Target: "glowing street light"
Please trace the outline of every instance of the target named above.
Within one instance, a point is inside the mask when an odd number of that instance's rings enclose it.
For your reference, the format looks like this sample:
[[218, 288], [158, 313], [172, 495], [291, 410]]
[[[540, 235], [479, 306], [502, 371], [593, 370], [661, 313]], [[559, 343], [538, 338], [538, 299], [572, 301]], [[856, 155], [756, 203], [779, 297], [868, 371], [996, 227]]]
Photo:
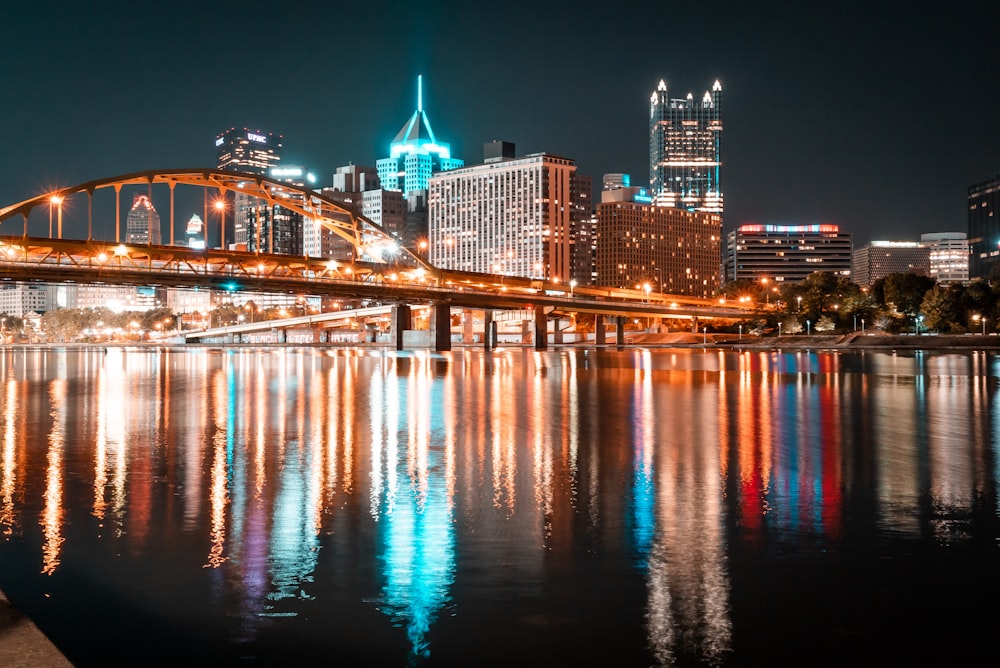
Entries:
[[570, 293], [571, 299], [574, 295], [574, 290], [577, 284], [577, 283], [576, 279], [571, 279], [569, 283], [570, 287]]
[[59, 195], [53, 195], [50, 197], [49, 218], [49, 237], [51, 238], [53, 233], [52, 224], [52, 205], [56, 205], [58, 209], [58, 238], [62, 238], [62, 205], [64, 198]]
[[651, 290], [651, 285], [647, 282], [642, 285], [642, 287], [646, 295], [646, 299], [647, 303], [649, 301], [649, 297]]
[[[219, 199], [215, 201], [214, 206], [216, 210], [220, 215], [220, 248], [225, 251], [225, 216], [226, 204], [224, 199]], [[259, 253], [259, 245], [259, 239], [258, 238], [257, 249]], [[258, 227], [258, 236], [259, 234], [259, 225]]]
[[802, 299], [801, 295], [796, 297], [797, 301], [798, 311], [801, 311], [801, 303]]

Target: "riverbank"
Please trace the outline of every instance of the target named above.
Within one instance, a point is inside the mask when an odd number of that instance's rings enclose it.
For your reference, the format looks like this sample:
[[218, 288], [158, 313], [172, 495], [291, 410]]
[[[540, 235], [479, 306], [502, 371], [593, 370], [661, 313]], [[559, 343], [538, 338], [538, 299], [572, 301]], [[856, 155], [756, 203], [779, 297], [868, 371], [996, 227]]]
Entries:
[[809, 335], [804, 334], [756, 337], [748, 335], [709, 333], [692, 333], [676, 332], [657, 334], [637, 334], [626, 336], [628, 345], [639, 346], [736, 346], [744, 348], [813, 349], [903, 349], [907, 350], [960, 348], [965, 349], [1000, 349], [1000, 336], [972, 334], [962, 335], [895, 335], [878, 332], [864, 333]]
[[11, 605], [4, 594], [0, 590], [0, 665], [9, 668], [58, 668], [63, 667], [72, 668], [72, 665], [66, 658], [36, 626], [31, 620]]

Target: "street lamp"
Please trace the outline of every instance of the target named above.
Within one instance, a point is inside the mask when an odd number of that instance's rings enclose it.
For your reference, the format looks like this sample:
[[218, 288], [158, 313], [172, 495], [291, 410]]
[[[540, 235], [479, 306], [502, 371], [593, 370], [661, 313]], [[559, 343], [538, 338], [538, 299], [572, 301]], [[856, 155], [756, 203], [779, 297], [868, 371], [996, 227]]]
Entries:
[[570, 293], [571, 299], [574, 295], [574, 289], [577, 284], [577, 282], [575, 279], [571, 279], [569, 283], [570, 287]]
[[[220, 249], [225, 251], [225, 214], [226, 204], [224, 199], [217, 199], [214, 205], [216, 210], [220, 213]], [[258, 235], [257, 250], [260, 251], [259, 234], [259, 224], [258, 226]]]
[[643, 284], [643, 289], [645, 293], [647, 302], [649, 301], [649, 297], [651, 290], [651, 286], [648, 282]]
[[857, 313], [853, 314], [853, 331], [857, 331]]
[[781, 336], [782, 328], [782, 323], [780, 322], [778, 322], [779, 337]]
[[811, 335], [811, 321], [807, 319], [806, 321], [807, 329], [807, 336], [810, 335]]
[[801, 311], [801, 302], [802, 298], [801, 296], [797, 296], [796, 299], [797, 299], [797, 303], [798, 311]]
[[56, 205], [58, 208], [58, 238], [61, 238], [62, 234], [62, 203], [64, 199], [61, 195], [53, 195], [50, 197], [49, 218], [49, 236], [51, 239], [53, 230], [52, 227], [52, 205]]
[[739, 340], [743, 339], [742, 338], [742, 333], [743, 325], [741, 324], [738, 325], [739, 329]]
[[974, 321], [981, 323], [981, 328], [982, 326], [981, 332], [984, 337], [985, 335], [985, 330], [986, 318], [980, 314], [976, 314], [972, 316]]
[[764, 293], [765, 291], [766, 305], [770, 306], [769, 305], [769, 297], [770, 293], [767, 287], [768, 282], [768, 278], [762, 277], [760, 280], [763, 287]]

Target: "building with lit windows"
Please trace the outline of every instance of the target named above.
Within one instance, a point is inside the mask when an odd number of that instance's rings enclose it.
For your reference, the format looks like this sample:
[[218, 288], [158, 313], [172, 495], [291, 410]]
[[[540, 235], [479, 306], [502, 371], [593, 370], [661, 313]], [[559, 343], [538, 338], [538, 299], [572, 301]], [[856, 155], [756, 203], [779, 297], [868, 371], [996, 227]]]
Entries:
[[[411, 249], [419, 245], [420, 240], [426, 242], [426, 216], [414, 222], [415, 215], [409, 211], [402, 192], [382, 188], [375, 168], [355, 165], [339, 166], [333, 176], [333, 185], [322, 189], [321, 194], [355, 213], [364, 217], [399, 239], [400, 243]], [[352, 243], [337, 235], [333, 231], [318, 225], [306, 225], [306, 253], [312, 256], [335, 259], [339, 261], [349, 261], [354, 258], [355, 249]], [[407, 226], [412, 225], [423, 231], [423, 236], [418, 240], [419, 232]]]
[[851, 275], [853, 282], [862, 287], [870, 286], [880, 279], [895, 273], [912, 273], [925, 276], [930, 275], [930, 249], [921, 243], [912, 241], [885, 241], [879, 240], [854, 250]]
[[969, 281], [969, 245], [966, 233], [952, 232], [930, 233], [921, 235], [921, 243], [929, 249], [929, 275], [934, 278], [940, 283], [965, 283]]
[[748, 224], [737, 227], [728, 234], [723, 266], [725, 281], [766, 279], [776, 281], [800, 281], [813, 272], [820, 271], [829, 272], [846, 277], [851, 276], [853, 256], [852, 234], [841, 231], [838, 225], [826, 224], [794, 225], [774, 225]]
[[417, 87], [417, 108], [390, 144], [390, 156], [377, 161], [376, 168], [381, 185], [384, 189], [401, 191], [407, 200], [428, 190], [429, 179], [435, 173], [457, 168], [463, 166], [464, 162], [451, 156], [449, 143], [438, 141], [432, 129], [428, 118], [423, 108], [422, 95], [422, 76], [418, 76]]
[[144, 194], [134, 194], [133, 204], [126, 217], [126, 243], [133, 244], [150, 244], [159, 245], [161, 241], [160, 218], [148, 195]]
[[1000, 174], [990, 180], [971, 186], [968, 191], [968, 238], [970, 254], [970, 265], [969, 269], [970, 279], [989, 279], [992, 270], [1000, 264]]
[[259, 130], [255, 130], [230, 128], [217, 136], [215, 142], [217, 153], [217, 166], [219, 170], [265, 175], [281, 161], [282, 135]]
[[497, 158], [495, 142], [484, 147], [486, 160], [483, 164], [438, 172], [429, 181], [429, 261], [439, 268], [566, 281], [573, 280], [572, 241], [576, 165], [573, 160], [545, 153], [538, 153], [520, 157], [510, 157], [512, 150], [501, 151]]
[[722, 135], [721, 102], [721, 84], [717, 80], [699, 101], [690, 93], [684, 98], [669, 98], [666, 81], [661, 80], [650, 97], [649, 126], [650, 148], [650, 189], [658, 205], [723, 214], [723, 194], [721, 186], [721, 139]]
[[401, 192], [407, 206], [407, 214], [399, 237], [403, 245], [409, 248], [415, 248], [428, 237], [428, 194], [429, 182], [434, 174], [462, 167], [465, 161], [451, 156], [450, 144], [439, 141], [433, 131], [423, 106], [422, 87], [422, 75], [417, 78], [417, 107], [390, 144], [390, 156], [376, 161], [376, 167], [381, 189]]
[[596, 249], [596, 282], [598, 286], [638, 289], [645, 285], [658, 292], [705, 297], [714, 297], [719, 291], [719, 263], [722, 233], [722, 220], [720, 214], [652, 204], [647, 190], [639, 189], [629, 198], [620, 197], [630, 189], [620, 189], [609, 192], [617, 196], [605, 198], [608, 192], [602, 192], [602, 201], [597, 208]]
[[[282, 135], [260, 130], [240, 129], [232, 128], [216, 136], [215, 144], [217, 153], [217, 168], [221, 170], [262, 175], [267, 175], [280, 164], [282, 148]], [[229, 211], [226, 223], [231, 232], [224, 235], [232, 248], [249, 248], [249, 215], [263, 204], [247, 194], [238, 192], [224, 198], [225, 210]]]

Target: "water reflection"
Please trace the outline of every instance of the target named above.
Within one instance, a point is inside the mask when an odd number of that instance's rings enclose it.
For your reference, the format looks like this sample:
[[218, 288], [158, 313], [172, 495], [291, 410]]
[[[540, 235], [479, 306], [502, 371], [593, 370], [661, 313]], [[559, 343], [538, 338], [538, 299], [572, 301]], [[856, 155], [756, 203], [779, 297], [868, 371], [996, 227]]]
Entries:
[[[848, 539], [851, 507], [885, 536], [930, 537], [939, 544], [958, 545], [974, 540], [973, 512], [998, 486], [1000, 412], [994, 400], [999, 364], [981, 351], [955, 355], [683, 350], [456, 351], [450, 354], [304, 350], [109, 350], [4, 351], [0, 374], [3, 428], [0, 449], [0, 519], [4, 549], [29, 552], [38, 572], [52, 580], [76, 553], [119, 555], [123, 540], [134, 570], [169, 570], [192, 590], [206, 589], [204, 619], [239, 620], [223, 641], [249, 647], [277, 629], [306, 634], [313, 618], [334, 619], [311, 642], [348, 643], [353, 623], [382, 640], [400, 632], [410, 664], [461, 643], [462, 619], [484, 617], [481, 625], [530, 635], [534, 623], [547, 642], [565, 617], [606, 631], [609, 618], [642, 619], [644, 664], [725, 663], [736, 647], [734, 562], [749, 556], [836, 551]], [[643, 580], [641, 602], [596, 600], [594, 580], [574, 581], [561, 598], [551, 592], [598, 557], [607, 586], [627, 592], [632, 577]], [[180, 606], [177, 588], [142, 580], [143, 605]]]

